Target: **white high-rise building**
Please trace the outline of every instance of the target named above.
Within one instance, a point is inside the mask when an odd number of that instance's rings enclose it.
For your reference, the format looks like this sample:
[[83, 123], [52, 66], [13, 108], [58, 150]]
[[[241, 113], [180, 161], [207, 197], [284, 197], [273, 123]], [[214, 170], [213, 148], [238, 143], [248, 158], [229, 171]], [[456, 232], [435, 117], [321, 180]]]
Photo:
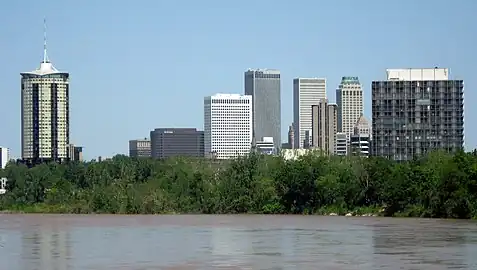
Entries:
[[0, 163], [1, 169], [5, 169], [6, 165], [8, 162], [10, 158], [9, 151], [9, 149], [5, 147], [1, 147], [0, 145]]
[[336, 100], [338, 107], [338, 131], [346, 134], [348, 138], [353, 133], [355, 124], [360, 118], [363, 113], [363, 90], [358, 77], [342, 77], [341, 83], [336, 91]]
[[[326, 78], [295, 78], [293, 81], [293, 104], [294, 126], [294, 144], [296, 148], [302, 148], [306, 145], [311, 145], [312, 135], [312, 106], [320, 104], [320, 101], [326, 99]], [[306, 144], [304, 140], [308, 140]]]
[[69, 73], [57, 70], [48, 59], [46, 48], [46, 36], [45, 34], [44, 51], [44, 56], [39, 68], [33, 71], [21, 73], [21, 125], [22, 159], [34, 162], [39, 162], [43, 160], [61, 161], [67, 159], [67, 146], [69, 143]]
[[204, 98], [204, 142], [205, 156], [220, 159], [227, 159], [234, 158], [240, 155], [244, 155], [249, 153], [251, 148], [253, 127], [252, 124], [252, 96], [248, 95], [230, 94], [218, 94]]

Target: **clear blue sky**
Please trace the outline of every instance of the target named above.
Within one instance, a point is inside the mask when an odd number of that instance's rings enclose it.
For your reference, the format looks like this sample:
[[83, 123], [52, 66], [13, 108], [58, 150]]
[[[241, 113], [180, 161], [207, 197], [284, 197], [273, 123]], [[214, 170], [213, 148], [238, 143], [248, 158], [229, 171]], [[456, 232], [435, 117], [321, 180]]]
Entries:
[[370, 86], [372, 80], [385, 79], [385, 68], [428, 67], [449, 67], [453, 78], [465, 79], [466, 125], [466, 148], [475, 148], [477, 143], [477, 126], [472, 124], [472, 115], [476, 115], [477, 85], [477, 20], [475, 16], [477, 1], [413, 0], [388, 1], [378, 0], [321, 1], [255, 0], [228, 1], [220, 0], [174, 0], [113, 1], [109, 0], [59, 1], [27, 1], [5, 1], [0, 9], [0, 114], [2, 118], [0, 132], [0, 144], [10, 148], [17, 158], [20, 154], [20, 72], [36, 69], [42, 59], [43, 33], [43, 17], [46, 16], [48, 25], [48, 48], [50, 59], [58, 69], [70, 72], [71, 142], [83, 146], [87, 159], [127, 152], [129, 139], [148, 137], [151, 129], [158, 127], [192, 127], [203, 128], [203, 97], [218, 92], [243, 93], [243, 72], [248, 68], [276, 68], [282, 71], [282, 132], [285, 139], [288, 125], [292, 122], [292, 79], [299, 76], [326, 77], [328, 96], [331, 101], [335, 101], [335, 90], [342, 76], [359, 76], [365, 91], [365, 115], [369, 118], [371, 114]]

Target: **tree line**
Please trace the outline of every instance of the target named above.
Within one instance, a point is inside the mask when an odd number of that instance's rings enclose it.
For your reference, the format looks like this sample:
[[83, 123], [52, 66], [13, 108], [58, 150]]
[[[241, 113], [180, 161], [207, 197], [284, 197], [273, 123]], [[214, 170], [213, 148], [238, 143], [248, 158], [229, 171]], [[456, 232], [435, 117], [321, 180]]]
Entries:
[[249, 213], [276, 214], [314, 214], [379, 213], [386, 216], [399, 216], [445, 218], [477, 218], [477, 155], [475, 151], [471, 153], [460, 152], [453, 155], [438, 151], [421, 158], [406, 162], [396, 162], [382, 158], [372, 157], [368, 158], [327, 156], [309, 154], [294, 160], [285, 160], [280, 157], [255, 154], [225, 162], [178, 157], [161, 160], [142, 158], [131, 158], [119, 155], [107, 161], [73, 162], [62, 164], [50, 163], [28, 168], [22, 164], [10, 163], [0, 174], [8, 178], [6, 194], [0, 196], [0, 210], [32, 212], [63, 213], [103, 213], [136, 214], [187, 213], [220, 214]]

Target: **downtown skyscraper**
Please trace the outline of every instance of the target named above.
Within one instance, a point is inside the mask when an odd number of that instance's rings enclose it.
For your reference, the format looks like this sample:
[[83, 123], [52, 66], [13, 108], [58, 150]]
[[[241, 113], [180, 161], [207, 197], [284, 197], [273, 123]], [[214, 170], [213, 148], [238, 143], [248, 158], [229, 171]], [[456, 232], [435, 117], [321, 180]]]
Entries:
[[363, 114], [363, 89], [358, 77], [342, 77], [342, 79], [339, 86], [336, 90], [336, 102], [338, 106], [338, 115], [337, 119], [338, 123], [338, 132], [343, 133], [348, 137], [353, 134], [354, 128], [357, 122]]
[[298, 148], [307, 148], [311, 146], [312, 136], [312, 106], [317, 105], [326, 99], [326, 78], [295, 78], [293, 81], [293, 111], [294, 141], [294, 145]]
[[252, 96], [252, 104], [253, 118], [252, 122], [253, 128], [253, 136], [255, 141], [260, 141], [265, 137], [273, 137], [273, 140], [275, 148], [281, 147], [281, 78], [280, 71], [271, 69], [248, 69], [244, 75], [244, 79], [245, 95], [249, 95]]
[[47, 54], [46, 31], [46, 23], [45, 30], [43, 60], [40, 64], [40, 67], [34, 71], [21, 73], [21, 131], [22, 159], [34, 164], [46, 161], [62, 161], [67, 160], [68, 156], [67, 146], [69, 142], [69, 73], [57, 70], [50, 61]]
[[204, 97], [204, 148], [205, 156], [209, 158], [220, 159], [230, 159], [249, 154], [252, 146], [252, 135], [253, 131], [252, 124], [252, 97], [248, 95], [230, 94], [220, 94]]

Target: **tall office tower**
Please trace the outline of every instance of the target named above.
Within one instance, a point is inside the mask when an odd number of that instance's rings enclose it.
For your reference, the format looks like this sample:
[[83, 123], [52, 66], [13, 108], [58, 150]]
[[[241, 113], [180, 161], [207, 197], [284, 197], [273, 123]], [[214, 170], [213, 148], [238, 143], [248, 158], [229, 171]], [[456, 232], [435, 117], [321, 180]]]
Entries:
[[245, 95], [249, 95], [252, 96], [253, 119], [253, 136], [259, 139], [265, 137], [273, 137], [275, 147], [277, 148], [281, 147], [281, 95], [280, 72], [281, 71], [268, 69], [250, 69], [245, 72], [244, 87], [245, 85]]
[[249, 153], [251, 149], [252, 137], [253, 132], [252, 123], [252, 96], [248, 95], [230, 94], [218, 94], [204, 98], [204, 146], [206, 156], [221, 159], [228, 159], [237, 157], [239, 155], [245, 155]]
[[336, 99], [338, 107], [338, 132], [344, 133], [348, 136], [353, 133], [353, 129], [355, 124], [363, 113], [363, 90], [358, 77], [342, 77], [341, 83], [336, 91]]
[[151, 157], [151, 142], [149, 139], [145, 138], [143, 139], [129, 140], [129, 156], [132, 157]]
[[449, 70], [445, 68], [428, 68], [426, 69], [387, 69], [387, 81], [372, 81], [372, 134], [373, 141], [371, 145], [373, 155], [385, 157], [400, 161], [409, 160], [416, 156], [423, 155], [432, 150], [441, 149], [451, 153], [463, 148], [464, 140], [464, 80], [449, 80]]
[[200, 131], [195, 128], [157, 128], [150, 132], [151, 142], [150, 141], [151, 155], [154, 158], [166, 158], [178, 156], [187, 157], [204, 157], [204, 132]]
[[[295, 127], [295, 146], [298, 148], [306, 148], [306, 146], [311, 144], [312, 130], [312, 105], [316, 105], [320, 103], [321, 100], [326, 99], [326, 78], [295, 78], [293, 81], [293, 114]], [[305, 143], [306, 134], [309, 134], [307, 141]]]
[[335, 153], [335, 147], [337, 128], [337, 104], [329, 104], [327, 99], [319, 101], [318, 105], [312, 105], [312, 145], [314, 148], [318, 148], [322, 150], [324, 154], [330, 155]]
[[0, 169], [5, 169], [6, 165], [8, 162], [10, 158], [9, 151], [9, 149], [5, 147], [0, 147]]
[[69, 73], [57, 70], [48, 59], [46, 47], [46, 35], [45, 33], [43, 59], [39, 68], [33, 71], [21, 73], [21, 125], [22, 159], [29, 162], [36, 163], [44, 161], [62, 161], [67, 159], [67, 146], [69, 143]]

